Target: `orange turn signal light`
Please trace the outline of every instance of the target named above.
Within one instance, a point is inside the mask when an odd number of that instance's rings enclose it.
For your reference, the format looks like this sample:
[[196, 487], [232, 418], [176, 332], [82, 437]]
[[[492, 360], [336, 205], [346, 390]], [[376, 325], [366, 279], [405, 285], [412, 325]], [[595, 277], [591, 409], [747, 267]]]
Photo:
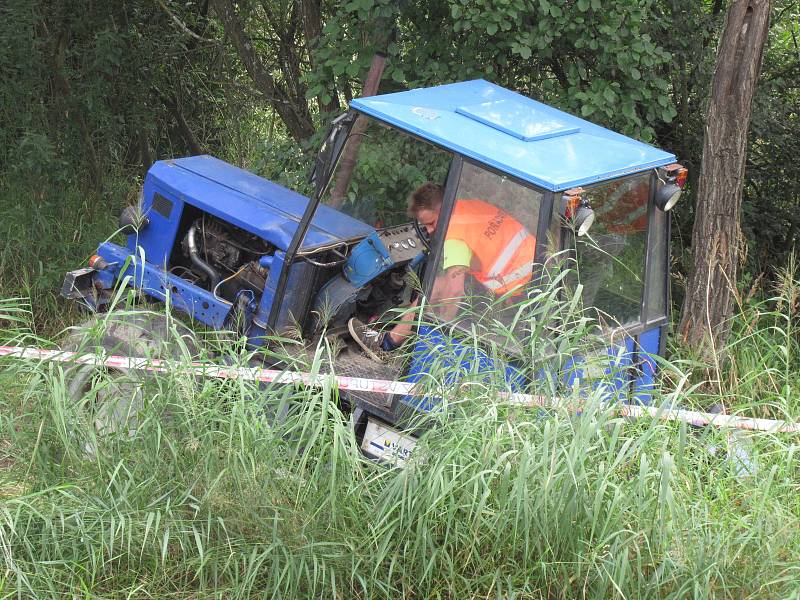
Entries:
[[576, 214], [581, 202], [581, 194], [585, 191], [580, 187], [565, 190], [563, 193], [563, 207], [564, 215], [568, 220]]
[[677, 163], [673, 163], [664, 168], [668, 178], [680, 188], [684, 187], [688, 177], [688, 169]]
[[101, 255], [96, 254], [91, 256], [88, 262], [88, 266], [93, 269], [100, 270], [104, 269], [110, 265], [106, 262]]

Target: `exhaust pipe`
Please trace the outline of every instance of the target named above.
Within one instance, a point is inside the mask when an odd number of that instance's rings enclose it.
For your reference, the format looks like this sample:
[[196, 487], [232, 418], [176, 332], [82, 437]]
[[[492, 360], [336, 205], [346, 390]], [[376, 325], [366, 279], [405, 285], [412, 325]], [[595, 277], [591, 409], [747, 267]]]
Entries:
[[195, 266], [205, 273], [210, 282], [210, 286], [212, 291], [215, 289], [220, 280], [220, 275], [214, 268], [200, 258], [197, 248], [195, 237], [196, 233], [196, 226], [192, 225], [189, 230], [187, 236], [187, 243], [190, 259]]

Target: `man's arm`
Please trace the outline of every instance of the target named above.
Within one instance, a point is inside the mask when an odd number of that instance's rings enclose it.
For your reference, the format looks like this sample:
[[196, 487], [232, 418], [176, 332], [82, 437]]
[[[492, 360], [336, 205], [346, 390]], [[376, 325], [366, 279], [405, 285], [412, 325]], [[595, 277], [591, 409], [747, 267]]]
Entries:
[[431, 301], [435, 315], [444, 320], [452, 320], [458, 312], [458, 302], [464, 297], [466, 276], [469, 271], [472, 258], [472, 251], [464, 241], [457, 239], [446, 239], [443, 248], [443, 257], [441, 267], [442, 271], [436, 277], [431, 295]]
[[465, 296], [465, 282], [468, 269], [462, 266], [454, 266], [449, 268], [442, 274], [436, 277], [431, 295], [431, 301], [436, 315], [443, 320], [450, 320], [454, 318], [458, 311], [458, 302]]

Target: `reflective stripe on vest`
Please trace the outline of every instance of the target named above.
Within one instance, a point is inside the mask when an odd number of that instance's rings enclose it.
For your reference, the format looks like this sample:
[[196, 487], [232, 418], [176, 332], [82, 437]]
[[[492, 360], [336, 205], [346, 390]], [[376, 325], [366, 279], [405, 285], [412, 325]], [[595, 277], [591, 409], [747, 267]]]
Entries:
[[502, 251], [488, 271], [486, 276], [490, 279], [496, 278], [505, 268], [525, 241], [530, 235], [523, 226], [509, 242], [503, 251]]
[[527, 278], [531, 275], [533, 266], [532, 264], [524, 264], [507, 275], [486, 280], [481, 282], [485, 286], [494, 292], [505, 286], [509, 285], [524, 278], [527, 282]]

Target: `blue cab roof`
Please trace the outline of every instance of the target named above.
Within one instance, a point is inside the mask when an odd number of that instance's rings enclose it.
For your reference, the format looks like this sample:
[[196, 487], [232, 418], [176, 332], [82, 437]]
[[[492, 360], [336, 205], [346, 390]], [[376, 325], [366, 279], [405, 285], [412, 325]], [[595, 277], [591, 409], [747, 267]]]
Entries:
[[351, 102], [351, 108], [523, 180], [552, 191], [558, 191], [669, 164], [676, 161], [674, 155], [597, 125], [483, 80], [470, 81], [356, 99]]

